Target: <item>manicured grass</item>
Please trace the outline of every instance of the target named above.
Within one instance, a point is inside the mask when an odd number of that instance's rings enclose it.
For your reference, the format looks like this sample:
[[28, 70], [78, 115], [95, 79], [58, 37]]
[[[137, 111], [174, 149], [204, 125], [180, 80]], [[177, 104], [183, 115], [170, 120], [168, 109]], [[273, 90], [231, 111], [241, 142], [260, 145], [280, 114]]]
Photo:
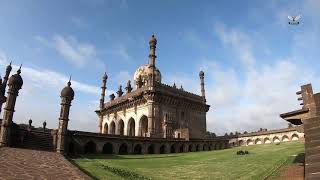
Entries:
[[[98, 179], [161, 179], [165, 180], [172, 179], [255, 179], [263, 179], [275, 172], [283, 164], [294, 155], [304, 152], [304, 143], [300, 142], [289, 142], [278, 145], [256, 145], [245, 147], [241, 147], [223, 150], [215, 151], [184, 153], [157, 155], [115, 155], [111, 156], [101, 155], [87, 155], [79, 159], [74, 159], [74, 162], [92, 176]], [[249, 151], [249, 155], [236, 155], [237, 150], [245, 150]]]

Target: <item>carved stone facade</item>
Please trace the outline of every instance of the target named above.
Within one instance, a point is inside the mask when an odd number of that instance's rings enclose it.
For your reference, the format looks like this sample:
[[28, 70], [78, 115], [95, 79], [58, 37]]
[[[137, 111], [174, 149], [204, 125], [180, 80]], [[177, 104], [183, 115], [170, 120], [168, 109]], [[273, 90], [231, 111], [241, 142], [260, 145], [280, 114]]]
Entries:
[[153, 35], [149, 42], [150, 48], [149, 63], [138, 68], [134, 75], [134, 81], [136, 87], [133, 91], [129, 80], [126, 89], [126, 95], [122, 90], [121, 85], [117, 93], [117, 97], [111, 93], [109, 102], [104, 103], [106, 86], [105, 85], [106, 79], [103, 78], [103, 83], [100, 101], [103, 105], [96, 112], [99, 117], [99, 132], [103, 134], [130, 136], [136, 136], [160, 138], [184, 138], [182, 139], [204, 138], [206, 131], [206, 114], [210, 107], [206, 103], [204, 85], [204, 75], [203, 71], [199, 72], [201, 89], [201, 96], [183, 90], [183, 88], [177, 88], [175, 85], [171, 86], [161, 83], [161, 75], [160, 71], [155, 65], [155, 52], [157, 41]]

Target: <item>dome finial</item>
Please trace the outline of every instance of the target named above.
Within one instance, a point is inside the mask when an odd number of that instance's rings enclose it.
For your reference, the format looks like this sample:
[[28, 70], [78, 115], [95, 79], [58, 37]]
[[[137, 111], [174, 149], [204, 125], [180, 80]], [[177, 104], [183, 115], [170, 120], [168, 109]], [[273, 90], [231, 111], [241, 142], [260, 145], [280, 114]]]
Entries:
[[70, 74], [69, 80], [67, 84], [70, 88], [71, 85], [71, 78], [72, 76]]
[[[22, 63], [17, 71], [17, 74], [21, 74], [21, 71]], [[11, 63], [10, 62], [10, 64], [11, 64]]]

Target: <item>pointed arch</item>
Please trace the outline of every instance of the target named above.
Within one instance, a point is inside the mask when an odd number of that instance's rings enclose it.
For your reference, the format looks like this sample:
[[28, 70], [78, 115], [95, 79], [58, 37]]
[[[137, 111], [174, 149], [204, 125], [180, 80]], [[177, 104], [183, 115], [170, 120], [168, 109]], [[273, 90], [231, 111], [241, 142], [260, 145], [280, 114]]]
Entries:
[[144, 115], [140, 118], [139, 123], [139, 136], [146, 137], [148, 132], [148, 120], [147, 116]]
[[174, 144], [172, 144], [170, 149], [170, 153], [175, 153], [175, 148]]
[[280, 141], [279, 137], [275, 136], [273, 139], [273, 143], [279, 143]]
[[289, 141], [289, 137], [286, 135], [285, 134], [282, 138], [282, 142], [286, 142]]
[[124, 134], [124, 121], [121, 119], [120, 119], [117, 124], [117, 134], [123, 136]]
[[262, 144], [262, 142], [260, 138], [258, 138], [255, 140], [255, 144]]
[[140, 144], [136, 144], [138, 145], [135, 145], [134, 150], [134, 154], [142, 154], [142, 146]]
[[181, 153], [183, 153], [185, 148], [185, 145], [183, 143], [181, 146], [180, 144], [179, 151]]
[[148, 154], [154, 154], [154, 145], [152, 143], [150, 146], [149, 144], [148, 150]]
[[103, 154], [112, 154], [113, 152], [113, 145], [112, 144], [108, 142], [109, 143], [104, 144], [103, 149], [102, 153], [103, 151]]
[[110, 124], [109, 129], [109, 134], [110, 134], [114, 135], [115, 133], [115, 123], [113, 120]]
[[127, 144], [124, 143], [120, 145], [122, 146], [119, 147], [119, 154], [124, 155], [124, 154], [128, 154], [128, 149]]
[[127, 129], [127, 135], [130, 136], [135, 136], [135, 120], [131, 117], [128, 122]]
[[270, 138], [266, 137], [265, 139], [264, 137], [264, 144], [270, 144], [271, 142]]
[[84, 147], [84, 153], [87, 154], [92, 154], [96, 152], [96, 144], [92, 141], [90, 141], [86, 143]]
[[103, 134], [108, 134], [108, 124], [106, 123], [105, 122], [103, 130]]
[[160, 150], [160, 154], [165, 154], [166, 152], [166, 146], [165, 145], [161, 145]]
[[247, 141], [247, 145], [253, 145], [254, 143], [252, 139], [248, 139]]
[[291, 137], [291, 141], [294, 141], [299, 140], [299, 136], [297, 134], [293, 134]]

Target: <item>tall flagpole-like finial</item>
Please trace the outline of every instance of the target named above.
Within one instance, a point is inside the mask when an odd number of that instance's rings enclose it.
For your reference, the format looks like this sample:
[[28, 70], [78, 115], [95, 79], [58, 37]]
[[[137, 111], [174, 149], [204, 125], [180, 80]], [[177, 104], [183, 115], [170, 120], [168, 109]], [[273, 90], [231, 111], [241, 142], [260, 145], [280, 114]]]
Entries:
[[19, 74], [21, 73], [22, 63], [17, 71], [18, 75]]
[[69, 86], [71, 86], [71, 81], [72, 75], [70, 75], [69, 80], [67, 84]]

